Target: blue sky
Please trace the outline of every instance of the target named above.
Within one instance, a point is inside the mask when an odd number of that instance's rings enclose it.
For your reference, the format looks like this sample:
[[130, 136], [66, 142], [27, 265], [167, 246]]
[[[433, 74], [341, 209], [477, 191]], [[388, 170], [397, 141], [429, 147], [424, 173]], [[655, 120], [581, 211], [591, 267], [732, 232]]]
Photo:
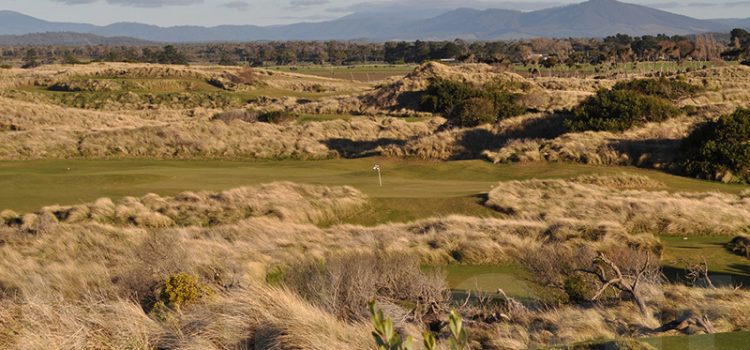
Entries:
[[[47, 20], [101, 24], [108, 24], [121, 21], [146, 23], [167, 26], [189, 24], [209, 26], [223, 24], [245, 24], [266, 25], [281, 24], [305, 21], [318, 21], [336, 18], [358, 10], [373, 9], [392, 9], [397, 8], [401, 11], [417, 11], [424, 8], [436, 10], [463, 7], [488, 8], [506, 8], [528, 10], [583, 1], [581, 0], [447, 0], [262, 0], [0, 0], [0, 9], [17, 11]], [[750, 0], [690, 0], [686, 1], [666, 0], [625, 0], [699, 18], [750, 18]]]

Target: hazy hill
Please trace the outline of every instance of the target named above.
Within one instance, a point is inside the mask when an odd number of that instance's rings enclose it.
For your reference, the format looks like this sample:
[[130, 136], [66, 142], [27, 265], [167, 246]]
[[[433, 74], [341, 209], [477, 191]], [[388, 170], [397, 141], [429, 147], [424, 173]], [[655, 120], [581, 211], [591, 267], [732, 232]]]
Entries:
[[599, 37], [620, 33], [635, 35], [654, 34], [690, 34], [704, 32], [727, 31], [735, 27], [745, 27], [750, 25], [750, 19], [701, 20], [639, 5], [625, 3], [614, 0], [591, 0], [583, 3], [528, 12], [494, 9], [481, 10], [459, 9], [428, 18], [387, 13], [357, 13], [334, 20], [323, 22], [272, 26], [232, 25], [211, 27], [189, 26], [164, 27], [135, 23], [117, 23], [106, 26], [97, 26], [85, 24], [48, 22], [18, 13], [0, 10], [0, 34], [13, 35], [41, 32], [79, 32], [111, 37], [128, 37], [161, 42], [196, 42], [219, 41], [364, 39], [377, 40], [450, 39], [459, 38], [484, 40], [535, 37]]
[[58, 45], [71, 46], [94, 45], [144, 45], [153, 44], [153, 42], [144, 40], [126, 37], [105, 37], [92, 34], [69, 32], [48, 32], [44, 33], [36, 33], [20, 35], [0, 35], [0, 45], [8, 46], [11, 45]]

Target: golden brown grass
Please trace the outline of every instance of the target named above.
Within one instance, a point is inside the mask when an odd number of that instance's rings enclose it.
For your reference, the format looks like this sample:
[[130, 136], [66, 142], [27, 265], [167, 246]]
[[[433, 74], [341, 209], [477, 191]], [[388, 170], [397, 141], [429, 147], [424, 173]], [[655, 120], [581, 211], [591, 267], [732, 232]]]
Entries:
[[101, 198], [92, 203], [69, 206], [51, 206], [43, 208], [37, 213], [14, 218], [12, 213], [6, 212], [1, 216], [8, 222], [18, 221], [20, 225], [33, 226], [32, 222], [38, 222], [44, 218], [61, 223], [71, 224], [93, 222], [107, 224], [157, 228], [179, 226], [212, 226], [230, 224], [253, 217], [266, 216], [277, 218], [282, 221], [302, 223], [316, 223], [338, 218], [358, 209], [366, 203], [365, 196], [356, 189], [349, 187], [320, 187], [287, 183], [275, 183], [256, 187], [243, 187], [216, 193], [212, 192], [184, 192], [173, 197], [164, 197], [154, 194], [148, 194], [140, 198], [126, 197], [116, 203], [108, 198]]
[[543, 218], [547, 220], [562, 219], [584, 222], [594, 225], [597, 223], [620, 226], [631, 233], [648, 233], [675, 235], [730, 235], [750, 224], [750, 202], [747, 197], [717, 193], [673, 193], [648, 191], [629, 188], [638, 187], [645, 181], [639, 178], [624, 178], [592, 181], [585, 178], [570, 181], [562, 180], [538, 180], [507, 182], [499, 185], [489, 193], [487, 204], [515, 217], [526, 219]]
[[[0, 348], [82, 349], [225, 349], [229, 348], [310, 349], [370, 349], [369, 325], [344, 321], [289, 291], [269, 286], [265, 280], [280, 268], [313, 259], [325, 260], [337, 254], [375, 251], [408, 253], [426, 264], [497, 264], [517, 261], [523, 255], [551, 244], [572, 248], [584, 246], [594, 250], [616, 247], [647, 247], [658, 251], [659, 243], [650, 232], [720, 233], [747, 222], [745, 197], [714, 194], [676, 194], [631, 190], [635, 187], [659, 188], [661, 184], [638, 176], [584, 177], [566, 181], [533, 181], [500, 183], [488, 198], [490, 204], [514, 211], [503, 218], [446, 217], [368, 227], [345, 225], [322, 228], [310, 223], [361, 206], [363, 197], [351, 189], [278, 184], [213, 193], [188, 193], [166, 198], [150, 195], [113, 202], [107, 199], [70, 209], [77, 213], [61, 220], [52, 214], [66, 208], [46, 208], [33, 216], [0, 215], [11, 224], [0, 229]], [[624, 301], [581, 306], [529, 307], [524, 311], [514, 311], [508, 319], [489, 323], [466, 321], [473, 339], [491, 349], [521, 349], [533, 346], [647, 334], [647, 330], [687, 312], [708, 315], [719, 332], [750, 328], [746, 311], [750, 295], [746, 290], [692, 288], [668, 284], [648, 286], [647, 303], [655, 315], [642, 320], [634, 306]], [[141, 303], [165, 277], [177, 272], [192, 273], [216, 291], [211, 297], [161, 318], [147, 313]], [[113, 220], [119, 211], [132, 211], [167, 216], [173, 223], [166, 229]], [[405, 322], [405, 332], [417, 335], [422, 326]], [[204, 226], [207, 217], [220, 218], [212, 225]], [[710, 212], [710, 219], [698, 211]]]
[[[524, 100], [531, 108], [543, 111], [572, 107], [599, 88], [609, 87], [618, 81], [570, 78], [544, 78], [527, 79], [491, 66], [472, 64], [453, 66], [431, 63], [421, 66], [408, 76], [373, 86], [367, 84], [267, 70], [255, 70], [250, 84], [231, 84], [245, 74], [241, 67], [196, 66], [192, 67], [133, 64], [105, 63], [80, 66], [50, 66], [29, 70], [3, 70], [0, 105], [0, 159], [163, 157], [194, 158], [319, 158], [381, 154], [390, 156], [441, 159], [486, 158], [495, 162], [560, 161], [667, 168], [674, 166], [677, 145], [695, 124], [747, 103], [744, 81], [750, 79], [750, 67], [719, 67], [685, 74], [688, 82], [707, 87], [706, 91], [679, 102], [681, 106], [697, 106], [697, 114], [652, 124], [621, 133], [598, 132], [566, 133], [562, 126], [563, 114], [533, 113], [502, 121], [497, 125], [466, 129], [441, 130], [442, 118], [433, 118], [428, 122], [404, 123], [390, 117], [432, 117], [413, 109], [414, 93], [425, 88], [431, 76], [477, 83], [497, 81], [526, 85], [528, 93]], [[259, 88], [296, 93], [324, 90], [327, 97], [312, 101], [290, 96], [260, 98], [242, 107], [263, 110], [283, 109], [306, 114], [350, 114], [367, 116], [346, 121], [318, 122], [280, 127], [257, 123], [211, 123], [209, 117], [220, 111], [212, 105], [187, 109], [180, 97], [163, 105], [142, 105], [140, 98], [109, 111], [84, 110], [55, 105], [39, 93], [23, 90], [8, 90], [22, 86], [46, 87], [58, 82], [100, 85], [113, 75], [121, 80], [110, 84], [145, 84], [150, 87], [165, 88], [164, 84], [189, 84], [214, 79], [226, 82], [232, 89], [252, 92]]]

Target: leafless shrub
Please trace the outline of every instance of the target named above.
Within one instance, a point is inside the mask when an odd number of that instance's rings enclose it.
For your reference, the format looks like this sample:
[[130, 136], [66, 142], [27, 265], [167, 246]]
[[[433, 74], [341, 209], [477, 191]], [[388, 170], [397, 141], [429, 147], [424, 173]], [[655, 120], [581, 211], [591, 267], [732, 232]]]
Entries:
[[574, 247], [553, 244], [544, 246], [540, 249], [528, 251], [522, 258], [523, 264], [529, 271], [528, 275], [534, 285], [539, 287], [540, 294], [553, 303], [568, 302], [581, 303], [603, 301], [622, 298], [621, 293], [628, 293], [626, 297], [634, 300], [644, 316], [648, 314], [642, 289], [643, 285], [661, 283], [661, 274], [659, 266], [653, 252], [615, 244], [597, 251], [589, 245]]
[[448, 299], [447, 288], [443, 279], [439, 274], [423, 272], [420, 268], [419, 259], [409, 255], [379, 251], [374, 253], [345, 253], [332, 256], [324, 262], [307, 262], [289, 268], [284, 278], [284, 284], [306, 299], [343, 319], [352, 320], [362, 320], [366, 318], [368, 302], [374, 300], [399, 306], [408, 310], [402, 316], [420, 319], [425, 313], [433, 313], [443, 309]]

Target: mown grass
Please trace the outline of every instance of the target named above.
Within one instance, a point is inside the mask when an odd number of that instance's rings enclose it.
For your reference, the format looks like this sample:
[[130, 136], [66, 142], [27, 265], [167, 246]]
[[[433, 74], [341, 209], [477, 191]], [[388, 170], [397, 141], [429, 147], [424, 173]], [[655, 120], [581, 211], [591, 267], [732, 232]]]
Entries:
[[272, 67], [269, 69], [287, 72], [324, 77], [328, 78], [357, 81], [362, 82], [373, 82], [396, 76], [403, 76], [413, 71], [416, 65], [394, 65], [383, 64], [379, 65], [336, 66], [284, 66]]
[[707, 262], [712, 280], [716, 285], [730, 285], [742, 284], [750, 287], [750, 260], [740, 256], [729, 253], [725, 246], [733, 237], [721, 236], [698, 237], [692, 236], [690, 237], [661, 237], [662, 241], [665, 243], [666, 251], [663, 259], [665, 268], [665, 273], [670, 280], [680, 280], [684, 278], [686, 262], [700, 263], [704, 258]]
[[750, 332], [735, 332], [731, 333], [710, 334], [689, 336], [675, 336], [647, 338], [642, 341], [661, 350], [703, 349], [720, 350], [733, 350], [748, 349], [750, 342]]
[[[373, 158], [314, 161], [283, 160], [277, 161], [223, 161], [215, 160], [193, 161], [135, 160], [70, 160], [0, 161], [0, 207], [21, 211], [31, 211], [50, 204], [73, 204], [91, 201], [104, 196], [116, 198], [131, 195], [141, 195], [151, 192], [163, 195], [172, 195], [187, 190], [220, 190], [236, 187], [284, 180], [302, 183], [329, 185], [351, 185], [361, 190], [371, 197], [382, 200], [373, 202], [375, 206], [390, 210], [391, 214], [376, 210], [366, 214], [371, 217], [352, 218], [350, 220], [371, 223], [423, 218], [434, 216], [438, 207], [437, 214], [486, 212], [475, 207], [481, 206], [478, 196], [486, 193], [501, 181], [541, 178], [568, 178], [588, 174], [619, 174], [623, 172], [649, 176], [666, 184], [669, 191], [719, 191], [737, 193], [748, 187], [737, 185], [730, 185], [674, 176], [656, 171], [634, 168], [592, 166], [568, 163], [537, 163], [497, 165], [478, 160], [445, 162]], [[384, 186], [380, 188], [372, 166], [377, 163], [382, 166]]]

